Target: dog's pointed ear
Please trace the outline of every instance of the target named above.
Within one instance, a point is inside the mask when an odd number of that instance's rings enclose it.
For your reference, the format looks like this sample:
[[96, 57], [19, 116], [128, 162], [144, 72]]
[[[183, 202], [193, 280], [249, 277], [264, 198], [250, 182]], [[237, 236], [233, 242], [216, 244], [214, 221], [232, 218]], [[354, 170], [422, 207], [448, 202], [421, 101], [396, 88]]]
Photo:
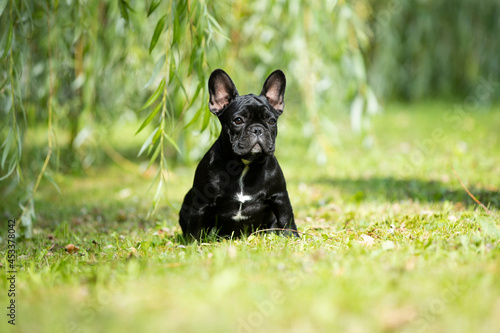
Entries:
[[284, 109], [284, 96], [286, 85], [286, 78], [284, 73], [280, 70], [277, 70], [271, 73], [264, 83], [261, 95], [266, 97], [271, 106], [280, 114], [282, 114]]
[[211, 74], [208, 82], [209, 96], [209, 108], [211, 112], [218, 116], [226, 106], [234, 100], [234, 98], [238, 96], [238, 92], [233, 82], [227, 73], [220, 69], [216, 69]]

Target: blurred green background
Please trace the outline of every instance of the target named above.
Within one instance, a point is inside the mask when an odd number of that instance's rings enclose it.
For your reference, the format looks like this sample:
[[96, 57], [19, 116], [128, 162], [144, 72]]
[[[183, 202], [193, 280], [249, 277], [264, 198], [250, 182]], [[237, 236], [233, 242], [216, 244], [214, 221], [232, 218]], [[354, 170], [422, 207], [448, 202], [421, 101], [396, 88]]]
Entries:
[[417, 0], [303, 1], [141, 1], [127, 0], [105, 1], [78, 1], [0, 0], [0, 120], [0, 155], [2, 211], [5, 216], [19, 216], [28, 236], [35, 213], [33, 195], [41, 181], [52, 181], [56, 173], [91, 174], [95, 168], [111, 162], [132, 168], [139, 164], [142, 172], [155, 166], [153, 207], [162, 200], [168, 187], [167, 170], [181, 163], [197, 162], [218, 132], [218, 121], [208, 112], [206, 82], [212, 69], [223, 68], [232, 77], [241, 94], [258, 93], [265, 78], [274, 69], [281, 68], [287, 75], [286, 111], [282, 121], [297, 124], [309, 148], [308, 156], [322, 166], [328, 162], [327, 151], [343, 143], [335, 118], [349, 114], [351, 129], [347, 135], [360, 136], [359, 144], [368, 149], [374, 144], [375, 133], [369, 121], [389, 103], [441, 100], [488, 112], [491, 104], [500, 97], [497, 87], [500, 80], [499, 54], [500, 2], [493, 0], [454, 0], [432, 1]]
[[[495, 332], [500, 326], [500, 237], [498, 209], [500, 205], [500, 67], [500, 4], [499, 0], [221, 1], [121, 0], [0, 0], [0, 287], [0, 332], [219, 332]], [[266, 77], [278, 67], [287, 74], [286, 109], [279, 122], [276, 154], [286, 178], [301, 240], [261, 233], [247, 237], [187, 244], [181, 238], [177, 215], [184, 195], [191, 185], [196, 164], [217, 136], [220, 124], [207, 108], [207, 79], [215, 68], [222, 68], [232, 77], [241, 94], [259, 93]], [[15, 218], [19, 225], [15, 259], [8, 258], [7, 220]], [[6, 308], [13, 298], [16, 302], [17, 326], [7, 323]], [[15, 298], [8, 294], [12, 266], [16, 268]], [[467, 194], [457, 176], [487, 208], [483, 209]]]

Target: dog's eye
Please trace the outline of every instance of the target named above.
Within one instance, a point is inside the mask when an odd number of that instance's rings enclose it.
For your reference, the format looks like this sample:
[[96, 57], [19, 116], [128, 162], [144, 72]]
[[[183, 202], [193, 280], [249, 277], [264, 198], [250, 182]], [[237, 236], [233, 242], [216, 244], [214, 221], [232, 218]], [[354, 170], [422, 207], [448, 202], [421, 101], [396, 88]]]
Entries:
[[277, 124], [276, 123], [276, 119], [272, 118], [269, 120], [268, 119], [268, 124], [273, 125]]
[[237, 125], [243, 124], [243, 122], [244, 122], [242, 118], [238, 117], [234, 119], [233, 122]]

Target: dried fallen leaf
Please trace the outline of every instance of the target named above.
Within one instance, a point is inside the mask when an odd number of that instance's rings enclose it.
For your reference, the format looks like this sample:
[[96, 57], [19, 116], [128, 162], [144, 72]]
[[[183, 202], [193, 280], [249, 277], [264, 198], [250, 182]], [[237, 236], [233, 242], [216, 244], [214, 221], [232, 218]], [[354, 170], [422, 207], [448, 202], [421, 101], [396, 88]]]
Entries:
[[127, 258], [129, 259], [134, 257], [136, 256], [138, 251], [137, 250], [135, 247], [130, 247], [130, 251]]
[[167, 232], [167, 230], [165, 229], [160, 229], [156, 231], [152, 234], [159, 237], [160, 238], [164, 238], [166, 236]]
[[231, 259], [235, 259], [237, 256], [237, 249], [234, 245], [230, 245], [227, 249], [228, 257]]
[[412, 321], [416, 318], [418, 314], [415, 308], [411, 306], [405, 306], [401, 308], [390, 309], [386, 309], [382, 312], [381, 316], [381, 320], [384, 327], [387, 331], [399, 331], [403, 326]]
[[370, 236], [363, 234], [361, 235], [362, 241], [359, 242], [364, 245], [373, 245], [374, 243], [374, 238], [373, 238]]
[[75, 244], [67, 244], [65, 248], [68, 253], [71, 254], [72, 254], [78, 251], [79, 249], [79, 247], [74, 245]]
[[411, 257], [406, 261], [405, 265], [405, 269], [408, 271], [413, 271], [416, 265], [417, 259], [416, 257]]

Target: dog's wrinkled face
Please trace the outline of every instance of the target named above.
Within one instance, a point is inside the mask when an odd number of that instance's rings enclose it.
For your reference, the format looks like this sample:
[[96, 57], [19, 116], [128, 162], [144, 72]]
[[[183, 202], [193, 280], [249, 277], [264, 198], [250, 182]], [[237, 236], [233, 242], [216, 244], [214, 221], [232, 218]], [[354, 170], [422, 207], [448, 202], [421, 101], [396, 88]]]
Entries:
[[210, 95], [209, 106], [211, 111], [218, 116], [222, 126], [222, 135], [229, 139], [234, 154], [242, 159], [250, 161], [261, 161], [275, 152], [275, 139], [277, 135], [277, 119], [283, 113], [284, 103], [284, 94], [286, 83], [284, 73], [278, 70], [272, 73], [265, 82], [261, 95], [257, 96], [252, 94], [239, 96], [235, 86], [229, 76], [223, 70], [215, 70], [209, 80], [209, 91]]
[[232, 102], [220, 117], [221, 123], [229, 125], [222, 129], [226, 132], [230, 140], [233, 152], [238, 156], [247, 160], [257, 160], [264, 155], [268, 156], [274, 154], [275, 144], [275, 139], [277, 135], [277, 120], [279, 115], [269, 104], [265, 97], [252, 95], [239, 96]]

